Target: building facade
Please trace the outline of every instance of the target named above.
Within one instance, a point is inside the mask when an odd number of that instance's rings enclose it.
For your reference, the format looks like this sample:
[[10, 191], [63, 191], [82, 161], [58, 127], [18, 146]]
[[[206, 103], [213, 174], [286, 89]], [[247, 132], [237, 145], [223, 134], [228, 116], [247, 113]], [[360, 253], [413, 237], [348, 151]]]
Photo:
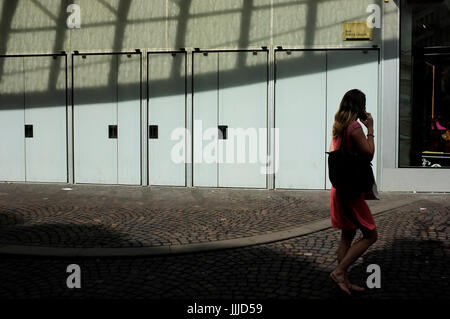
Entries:
[[[439, 1], [427, 6], [420, 1], [326, 0], [86, 0], [70, 1], [48, 0], [0, 0], [0, 181], [184, 186], [189, 187], [234, 187], [280, 189], [329, 189], [326, 152], [331, 142], [331, 127], [341, 98], [348, 89], [358, 88], [366, 94], [368, 112], [374, 116], [376, 153], [373, 163], [379, 189], [389, 191], [450, 191], [449, 149], [450, 135], [447, 50], [450, 1]], [[369, 17], [373, 27], [366, 26]]]

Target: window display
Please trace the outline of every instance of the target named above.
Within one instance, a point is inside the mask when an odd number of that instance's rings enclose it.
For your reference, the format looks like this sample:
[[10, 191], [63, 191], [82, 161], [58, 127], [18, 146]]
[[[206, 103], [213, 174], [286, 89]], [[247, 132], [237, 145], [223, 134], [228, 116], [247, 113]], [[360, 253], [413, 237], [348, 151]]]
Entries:
[[403, 0], [401, 8], [401, 64], [400, 73], [399, 156], [399, 167], [417, 167], [450, 168], [450, 0], [440, 1], [433, 1]]

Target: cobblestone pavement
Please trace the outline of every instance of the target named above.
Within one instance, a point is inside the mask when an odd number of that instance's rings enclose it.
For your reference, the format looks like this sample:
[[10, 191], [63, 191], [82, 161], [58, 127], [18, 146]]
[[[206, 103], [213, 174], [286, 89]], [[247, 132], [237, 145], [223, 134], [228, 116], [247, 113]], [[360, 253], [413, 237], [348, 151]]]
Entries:
[[[298, 227], [308, 222], [329, 217], [329, 193], [325, 191], [252, 190], [230, 189], [150, 187], [102, 186], [74, 185], [10, 184], [2, 183], [0, 187], [0, 244], [61, 247], [150, 247], [209, 242], [227, 239], [233, 239], [265, 234]], [[401, 198], [408, 195], [394, 194], [385, 194], [386, 199], [390, 197]], [[73, 189], [69, 191], [63, 191], [68, 187]]]
[[[345, 298], [330, 280], [328, 274], [336, 265], [335, 253], [339, 236], [339, 231], [331, 229], [304, 236], [269, 244], [212, 252], [184, 255], [137, 258], [40, 258], [0, 256], [0, 298], [132, 298], [167, 299], [254, 298], [269, 299], [336, 299]], [[368, 274], [365, 269], [371, 264], [378, 264], [381, 268], [381, 289], [368, 289], [363, 293], [352, 295], [356, 299], [450, 299], [449, 270], [450, 256], [449, 243], [450, 203], [447, 196], [436, 196], [375, 216], [380, 238], [350, 270], [350, 277], [353, 282], [364, 285]], [[66, 266], [74, 262], [81, 267], [82, 289], [66, 289]]]

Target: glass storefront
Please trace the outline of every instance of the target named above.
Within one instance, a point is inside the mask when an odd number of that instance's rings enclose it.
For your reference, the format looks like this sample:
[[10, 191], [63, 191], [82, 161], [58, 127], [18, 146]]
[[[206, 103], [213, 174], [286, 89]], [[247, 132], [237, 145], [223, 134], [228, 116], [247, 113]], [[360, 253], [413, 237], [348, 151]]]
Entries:
[[450, 168], [450, 0], [402, 0], [401, 5], [400, 103], [399, 122], [399, 167]]

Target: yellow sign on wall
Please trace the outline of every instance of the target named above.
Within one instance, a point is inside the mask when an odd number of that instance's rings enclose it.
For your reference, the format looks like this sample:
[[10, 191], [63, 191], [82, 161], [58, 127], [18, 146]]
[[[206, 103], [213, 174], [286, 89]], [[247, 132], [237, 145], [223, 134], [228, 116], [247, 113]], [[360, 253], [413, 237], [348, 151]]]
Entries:
[[368, 27], [366, 21], [344, 21], [342, 27], [343, 39], [344, 41], [351, 40], [372, 40], [373, 38], [373, 29]]

